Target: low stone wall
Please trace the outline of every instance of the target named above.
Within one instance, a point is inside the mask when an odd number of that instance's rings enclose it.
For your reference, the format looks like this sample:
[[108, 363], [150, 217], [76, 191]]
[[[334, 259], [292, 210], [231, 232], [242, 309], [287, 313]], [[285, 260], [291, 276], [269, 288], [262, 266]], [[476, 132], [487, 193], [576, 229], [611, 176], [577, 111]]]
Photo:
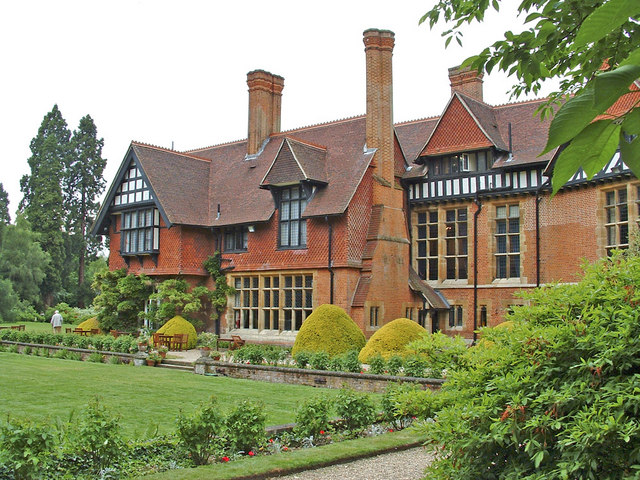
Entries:
[[48, 350], [49, 356], [53, 356], [58, 350], [66, 350], [81, 354], [83, 362], [93, 353], [99, 353], [107, 357], [106, 360], [114, 356], [119, 357], [122, 363], [129, 363], [133, 361], [136, 356], [133, 354], [107, 351], [101, 351], [90, 349], [82, 349], [73, 347], [53, 345], [49, 345], [26, 343], [3, 340], [1, 340], [0, 344], [7, 345], [16, 345], [19, 353], [22, 353], [26, 347]]
[[319, 387], [336, 388], [347, 386], [357, 390], [382, 393], [390, 382], [404, 382], [418, 384], [424, 389], [438, 390], [445, 380], [439, 379], [418, 378], [399, 376], [387, 376], [362, 373], [355, 373], [315, 370], [259, 365], [236, 364], [217, 361], [204, 357], [196, 361], [194, 368], [195, 374], [214, 374], [236, 378], [264, 381], [275, 383], [284, 383]]

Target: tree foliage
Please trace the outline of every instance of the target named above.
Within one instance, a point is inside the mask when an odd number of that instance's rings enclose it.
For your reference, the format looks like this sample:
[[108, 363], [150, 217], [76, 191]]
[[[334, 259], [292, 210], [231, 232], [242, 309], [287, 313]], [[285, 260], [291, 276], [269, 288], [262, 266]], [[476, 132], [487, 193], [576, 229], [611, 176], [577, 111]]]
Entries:
[[80, 120], [78, 130], [74, 131], [71, 139], [69, 160], [66, 166], [63, 185], [65, 209], [65, 223], [67, 232], [76, 237], [74, 257], [77, 257], [77, 283], [80, 288], [85, 284], [85, 267], [87, 259], [95, 259], [101, 245], [100, 241], [95, 237], [90, 236], [87, 231], [95, 216], [99, 207], [97, 199], [105, 187], [103, 173], [107, 160], [102, 158], [102, 150], [105, 140], [97, 138], [97, 128], [91, 116], [87, 115]]
[[98, 318], [102, 331], [107, 331], [111, 329], [134, 331], [140, 324], [146, 302], [153, 290], [153, 283], [149, 277], [143, 274], [137, 275], [127, 273], [125, 268], [112, 271], [107, 270], [96, 273], [93, 288], [99, 293], [94, 300], [94, 305], [98, 310]]
[[0, 279], [8, 280], [17, 297], [25, 306], [29, 304], [36, 306], [41, 306], [40, 297], [40, 287], [45, 277], [46, 268], [50, 261], [49, 255], [42, 251], [39, 241], [40, 235], [32, 231], [28, 222], [23, 216], [19, 215], [15, 225], [6, 225], [0, 233]]
[[[520, 15], [526, 15], [525, 22], [529, 27], [520, 33], [505, 32], [504, 38], [466, 60], [465, 64], [490, 73], [494, 67], [517, 77], [518, 83], [511, 89], [514, 95], [539, 91], [543, 81], [554, 78], [560, 79], [560, 90], [551, 94], [549, 102], [542, 111], [543, 116], [551, 112], [553, 106], [562, 105], [551, 122], [545, 153], [571, 142], [558, 156], [553, 175], [553, 189], [556, 193], [581, 167], [590, 178], [608, 162], [620, 144], [623, 161], [640, 177], [640, 111], [637, 104], [631, 103], [614, 115], [605, 115], [608, 109], [618, 100], [629, 94], [629, 89], [633, 81], [640, 77], [640, 25], [637, 17], [640, 13], [640, 3], [635, 0], [521, 0], [517, 10]], [[420, 19], [433, 27], [442, 20], [448, 23], [449, 28], [443, 33], [447, 46], [453, 38], [462, 45], [462, 25], [477, 21], [482, 22], [488, 9], [500, 10], [501, 0], [440, 0]]]
[[469, 350], [463, 367], [451, 373], [440, 394], [445, 406], [436, 413], [435, 422], [424, 425], [439, 457], [428, 471], [436, 478], [461, 480], [482, 478], [509, 479], [618, 479], [635, 478], [640, 470], [640, 391], [638, 375], [640, 371], [640, 257], [618, 254], [587, 268], [579, 284], [542, 287], [529, 294], [530, 306], [517, 307], [512, 315], [513, 325], [510, 329], [483, 329], [483, 342]]
[[9, 224], [11, 221], [8, 205], [9, 205], [9, 201], [7, 192], [5, 191], [2, 183], [0, 181], [0, 224]]
[[152, 302], [148, 317], [155, 324], [159, 326], [177, 315], [183, 316], [197, 327], [201, 322], [197, 314], [204, 313], [213, 293], [204, 286], [197, 286], [191, 289], [188, 283], [182, 278], [169, 279], [157, 284], [156, 291], [148, 297]]
[[32, 156], [27, 160], [32, 174], [23, 176], [20, 182], [21, 190], [24, 195], [19, 207], [23, 211], [31, 225], [35, 226], [40, 234], [40, 242], [43, 250], [50, 255], [51, 261], [46, 269], [44, 281], [41, 288], [45, 303], [52, 304], [54, 295], [62, 288], [62, 275], [65, 259], [63, 232], [64, 216], [62, 186], [65, 166], [68, 162], [70, 133], [66, 122], [56, 104], [44, 118], [36, 136], [32, 140], [30, 146]]

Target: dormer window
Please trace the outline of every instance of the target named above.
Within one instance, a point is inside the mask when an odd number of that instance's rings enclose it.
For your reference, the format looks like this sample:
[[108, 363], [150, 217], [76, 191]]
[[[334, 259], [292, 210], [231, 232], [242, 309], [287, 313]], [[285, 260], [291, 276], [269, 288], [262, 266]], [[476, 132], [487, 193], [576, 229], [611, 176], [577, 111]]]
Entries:
[[486, 171], [491, 165], [491, 151], [482, 151], [461, 153], [432, 158], [423, 158], [429, 167], [429, 176], [452, 175], [469, 172], [479, 172]]
[[301, 217], [307, 204], [307, 197], [302, 187], [298, 185], [280, 190], [279, 195], [279, 246], [283, 248], [297, 248], [306, 247], [307, 237], [306, 220], [302, 219]]
[[235, 228], [229, 228], [224, 231], [224, 241], [225, 239], [224, 248], [225, 252], [240, 252], [247, 251], [248, 243], [248, 231], [246, 227], [239, 227]]

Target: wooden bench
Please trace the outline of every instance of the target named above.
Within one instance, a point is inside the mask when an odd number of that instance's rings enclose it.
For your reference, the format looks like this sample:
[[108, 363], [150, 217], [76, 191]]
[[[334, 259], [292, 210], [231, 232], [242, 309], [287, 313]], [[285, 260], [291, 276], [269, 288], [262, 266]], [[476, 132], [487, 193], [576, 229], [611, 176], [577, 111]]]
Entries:
[[230, 344], [229, 349], [232, 350], [239, 348], [245, 345], [246, 342], [238, 335], [231, 335], [231, 338], [218, 338], [216, 341], [216, 350], [220, 349], [219, 348], [219, 342], [226, 342]]
[[15, 326], [11, 326], [10, 328], [14, 330], [23, 331], [25, 330], [25, 325], [17, 325]]

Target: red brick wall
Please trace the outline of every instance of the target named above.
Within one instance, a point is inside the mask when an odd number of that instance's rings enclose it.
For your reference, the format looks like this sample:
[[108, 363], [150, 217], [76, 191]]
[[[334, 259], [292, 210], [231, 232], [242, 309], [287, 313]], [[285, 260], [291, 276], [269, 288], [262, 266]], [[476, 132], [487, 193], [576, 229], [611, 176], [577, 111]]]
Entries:
[[[487, 305], [488, 324], [492, 326], [503, 321], [503, 316], [509, 305], [522, 303], [522, 299], [513, 297], [518, 291], [533, 289], [536, 284], [536, 227], [535, 196], [531, 195], [490, 199], [484, 199], [478, 222], [478, 306]], [[539, 209], [540, 235], [540, 283], [565, 282], [576, 282], [581, 274], [581, 265], [584, 260], [591, 262], [605, 254], [604, 243], [602, 188], [616, 188], [616, 184], [604, 187], [593, 186], [564, 190], [552, 199], [548, 193], [542, 196]], [[521, 277], [517, 279], [495, 279], [495, 206], [518, 204], [520, 208]], [[463, 329], [448, 329], [448, 313], [442, 313], [440, 327], [447, 333], [459, 333], [468, 338], [473, 337], [473, 316], [474, 228], [473, 219], [476, 206], [472, 201], [447, 204], [446, 209], [467, 205], [468, 209], [468, 281], [442, 281], [431, 284], [439, 289], [451, 304], [463, 306], [464, 325]]]
[[[150, 256], [142, 256], [142, 265], [138, 257], [129, 257], [129, 273], [143, 273], [154, 276], [159, 275], [174, 275], [178, 274], [203, 276], [207, 275], [202, 265], [208, 256], [213, 254], [215, 250], [214, 236], [207, 230], [199, 228], [184, 226], [174, 226], [168, 229], [161, 218], [160, 225], [160, 252], [157, 258], [157, 266]], [[110, 245], [109, 265], [112, 270], [127, 267], [124, 258], [120, 256], [120, 226], [121, 216], [114, 216], [116, 220], [110, 229]]]

